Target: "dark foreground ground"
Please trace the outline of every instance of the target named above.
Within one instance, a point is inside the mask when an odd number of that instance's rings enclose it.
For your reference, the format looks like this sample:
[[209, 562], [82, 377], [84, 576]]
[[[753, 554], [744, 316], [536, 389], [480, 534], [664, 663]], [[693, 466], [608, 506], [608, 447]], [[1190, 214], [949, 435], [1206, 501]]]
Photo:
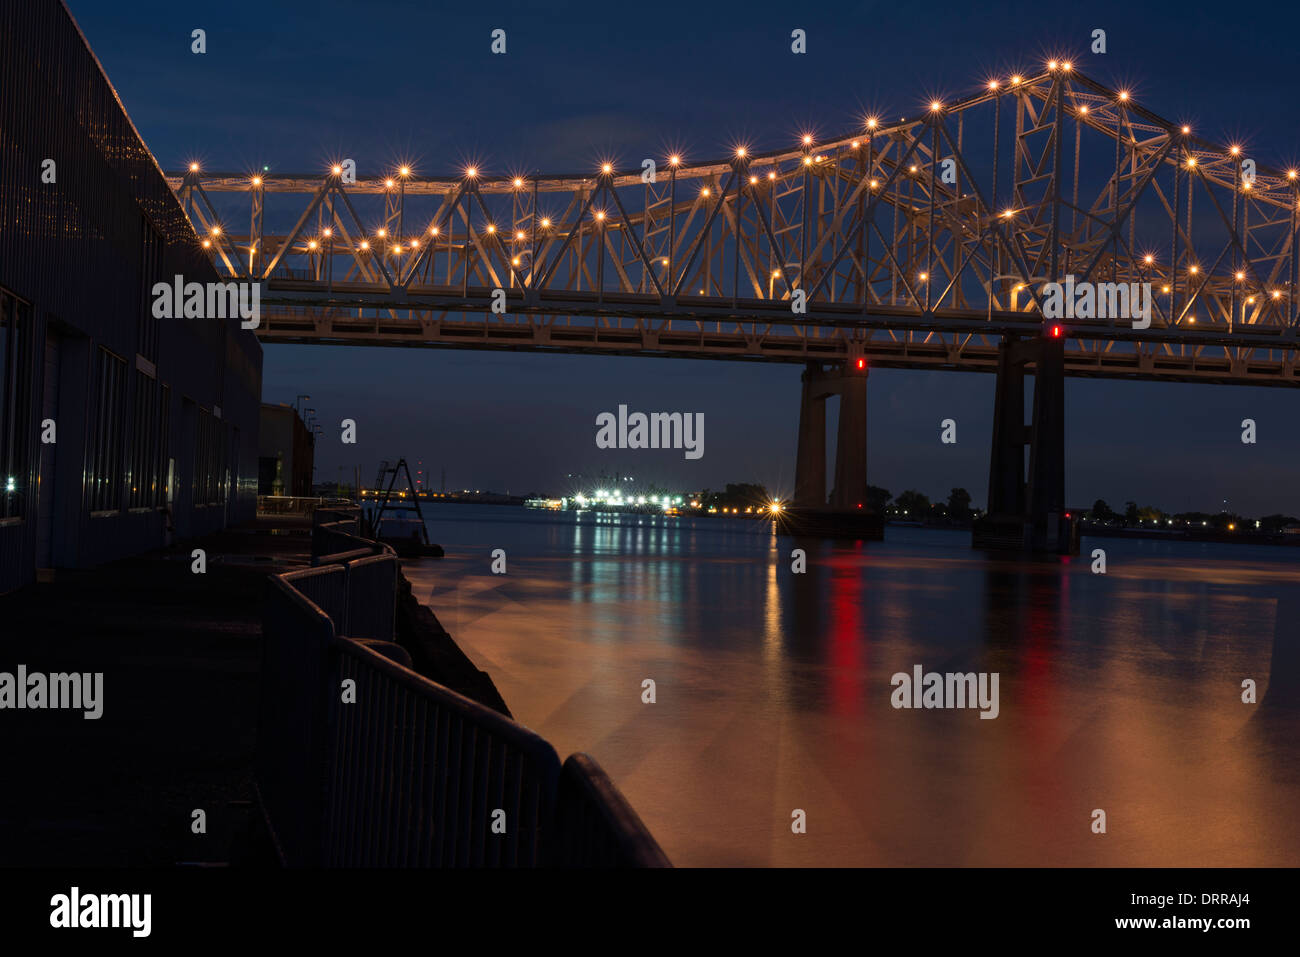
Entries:
[[[0, 597], [0, 671], [13, 673], [21, 663], [31, 672], [103, 672], [103, 716], [87, 721], [80, 711], [5, 710], [0, 716], [0, 866], [168, 866], [176, 864], [274, 864], [261, 832], [252, 786], [261, 657], [261, 606], [269, 574], [309, 564], [309, 538], [305, 528], [262, 523], [88, 571], [58, 571], [55, 579]], [[473, 667], [430, 613], [410, 599], [408, 585], [399, 597], [398, 634], [420, 672], [504, 712], [505, 707], [488, 677]], [[190, 552], [196, 546], [207, 550], [207, 574], [192, 574]], [[206, 834], [191, 832], [195, 809], [206, 812]]]

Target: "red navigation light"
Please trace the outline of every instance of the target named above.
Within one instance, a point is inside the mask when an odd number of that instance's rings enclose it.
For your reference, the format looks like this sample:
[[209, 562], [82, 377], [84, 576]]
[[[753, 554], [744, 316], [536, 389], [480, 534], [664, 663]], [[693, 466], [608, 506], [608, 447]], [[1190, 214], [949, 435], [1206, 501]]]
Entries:
[[1062, 327], [1058, 325], [1054, 325], [1051, 330], [1051, 336], [1054, 338], [1060, 338], [1062, 334]]
[[862, 503], [858, 503], [857, 506], [857, 508], [861, 509], [863, 507]]
[[1067, 512], [1066, 514], [1065, 512], [1065, 518], [1067, 519], [1071, 518], [1071, 513]]
[[861, 370], [865, 368], [865, 358], [858, 358], [856, 364], [858, 369]]

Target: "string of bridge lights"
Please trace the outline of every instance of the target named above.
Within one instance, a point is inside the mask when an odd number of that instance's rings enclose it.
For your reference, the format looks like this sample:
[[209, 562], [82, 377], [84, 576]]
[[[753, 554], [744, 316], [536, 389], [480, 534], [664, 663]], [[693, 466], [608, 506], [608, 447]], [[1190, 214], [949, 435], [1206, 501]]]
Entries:
[[[813, 150], [815, 139], [811, 133], [804, 133], [799, 141], [803, 149], [802, 165], [810, 167], [825, 162], [826, 156]], [[414, 173], [409, 165], [403, 164], [383, 182], [386, 190], [402, 189]], [[395, 256], [419, 250], [422, 237], [413, 236], [405, 243], [395, 242], [387, 247], [388, 253]], [[751, 156], [747, 145], [734, 146], [732, 163], [737, 169], [747, 166]], [[462, 170], [461, 189], [479, 182], [481, 170], [475, 165], [468, 165]], [[613, 177], [640, 173], [619, 174], [610, 161], [600, 163], [598, 177], [611, 186]], [[1074, 69], [1071, 61], [1051, 59], [1046, 63], [1048, 74], [1069, 73]], [[871, 116], [864, 119], [870, 149], [871, 138], [883, 128], [879, 117]], [[305, 245], [309, 253], [319, 252], [321, 239], [330, 240], [333, 230], [324, 228], [319, 238], [309, 239]], [[213, 225], [201, 245], [207, 250], [222, 234], [221, 225]], [[683, 164], [681, 153], [671, 153], [666, 160], [674, 178]], [[1131, 91], [1120, 90], [1115, 93], [1115, 101], [1123, 107], [1133, 106]], [[512, 189], [522, 192], [530, 183], [523, 176], [512, 176], [507, 181]], [[1005, 89], [1016, 89], [1028, 82], [1022, 74], [1013, 74], [1007, 79]], [[852, 150], [861, 148], [861, 138], [828, 140], [829, 147], [847, 142]], [[1294, 188], [1300, 184], [1300, 171], [1292, 167], [1285, 172], [1285, 178]], [[1005, 86], [1002, 80], [991, 78], [985, 84], [986, 92], [995, 94]], [[938, 98], [928, 103], [931, 116], [950, 109]], [[591, 213], [593, 222], [603, 225], [608, 219], [607, 210], [595, 209]], [[335, 163], [329, 167], [329, 176], [338, 177], [343, 174], [343, 164]], [[1189, 171], [1198, 169], [1197, 157], [1188, 155], [1184, 164]], [[262, 176], [253, 174], [250, 178], [251, 187], [259, 189], [265, 184]], [[553, 224], [549, 217], [542, 217], [535, 222], [542, 230], [549, 230]], [[1242, 148], [1234, 143], [1224, 152], [1234, 158], [1241, 156]], [[1252, 190], [1253, 184], [1242, 176], [1239, 188], [1245, 194]], [[435, 221], [426, 232], [435, 241], [441, 231]], [[1004, 220], [1013, 220], [1017, 211], [1009, 208], [998, 214]], [[1088, 116], [1090, 107], [1085, 103], [1074, 108], [1077, 115]], [[370, 240], [362, 239], [356, 245], [361, 252], [370, 252]], [[488, 235], [496, 236], [497, 226], [489, 221], [483, 228]], [[1141, 259], [1146, 266], [1155, 266], [1155, 255], [1148, 253]], [[375, 239], [387, 240], [386, 230], [381, 226], [375, 230]], [[747, 179], [751, 186], [758, 185], [763, 179], [752, 172]], [[867, 183], [870, 190], [879, 190], [881, 181], [874, 177]], [[699, 195], [706, 200], [712, 194], [708, 185], [700, 187]], [[897, 127], [912, 125], [919, 120], [901, 117]], [[528, 236], [524, 230], [516, 230], [514, 240], [523, 242]], [[1176, 128], [1185, 137], [1191, 135], [1191, 127], [1185, 124]], [[200, 164], [195, 160], [188, 165], [191, 173], [200, 174]], [[1238, 283], [1246, 280], [1245, 272], [1235, 271], [1234, 278]], [[766, 173], [768, 182], [779, 178], [775, 169]], [[782, 155], [779, 151], [755, 158], [777, 158]], [[1189, 265], [1188, 273], [1198, 275], [1199, 265]], [[514, 267], [522, 264], [519, 255], [510, 259]], [[924, 283], [929, 279], [928, 273], [919, 273], [917, 278]], [[908, 173], [917, 174], [920, 167], [912, 163]], [[1271, 290], [1273, 300], [1281, 298], [1281, 291]], [[955, 106], [977, 100], [979, 96], [959, 102]], [[1255, 296], [1245, 299], [1246, 304], [1254, 304]], [[1164, 285], [1161, 292], [1168, 294], [1171, 286]], [[1173, 136], [1175, 128], [1171, 125], [1166, 132]], [[777, 270], [772, 275], [777, 279], [781, 273]], [[707, 162], [704, 166], [721, 165]], [[1296, 206], [1300, 208], [1299, 192]]]

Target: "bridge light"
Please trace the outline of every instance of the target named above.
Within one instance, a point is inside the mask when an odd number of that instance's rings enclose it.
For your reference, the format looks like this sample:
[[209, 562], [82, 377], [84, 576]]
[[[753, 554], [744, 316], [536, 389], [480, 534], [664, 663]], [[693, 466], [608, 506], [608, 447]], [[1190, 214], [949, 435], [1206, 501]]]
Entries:
[[367, 240], [362, 240], [359, 245], [362, 251], [367, 251], [369, 248], [369, 244]]
[[750, 184], [757, 184], [759, 178], [755, 175], [750, 175], [749, 180]]
[[1023, 291], [1026, 287], [1024, 283], [1020, 284], [1016, 284], [1011, 291], [1016, 292]]
[[915, 173], [918, 171], [918, 166], [914, 164], [909, 167], [910, 171], [910, 172]]
[[811, 165], [813, 161], [812, 157], [809, 155], [805, 155], [803, 159], [803, 165]]
[[745, 158], [747, 154], [747, 150], [745, 146], [741, 146], [736, 148], [735, 153], [738, 158]]
[[1061, 65], [1063, 71], [1068, 72], [1072, 69], [1072, 65], [1070, 61], [1064, 61]]
[[1188, 317], [1188, 322], [1191, 324], [1195, 324], [1197, 318], [1193, 315]]
[[813, 137], [809, 134], [805, 134], [802, 138], [802, 143], [805, 145], [810, 145], [813, 141]]
[[1197, 164], [1195, 157], [1189, 157], [1186, 164], [1188, 168], [1194, 168]]
[[1020, 85], [1023, 81], [1023, 77], [1017, 74], [1011, 77], [1011, 81], [1012, 85]]
[[1151, 253], [1144, 256], [1144, 262], [1149, 265], [1154, 262], [1154, 257]]
[[541, 221], [541, 226], [544, 228], [549, 228], [551, 224], [550, 218], [543, 218]]
[[776, 180], [776, 171], [769, 171], [768, 176], [768, 180]]
[[1054, 71], [1057, 69], [1058, 64], [1056, 60], [1050, 60], [1047, 65], [1049, 70]]
[[1130, 95], [1128, 91], [1121, 91], [1118, 93], [1118, 97], [1121, 102], [1127, 102]]
[[418, 240], [412, 239], [409, 243], [409, 247], [414, 250], [419, 248]]
[[308, 244], [308, 250], [314, 251], [318, 248], [318, 244], [316, 240], [310, 240]]
[[674, 154], [669, 157], [669, 164], [674, 167], [680, 165], [681, 160], [679, 155]]
[[523, 186], [523, 182], [522, 178], [517, 177], [513, 180], [513, 184], [515, 188], [520, 188]]
[[221, 229], [219, 225], [215, 225], [210, 228], [211, 235], [215, 237], [221, 235]]
[[1008, 219], [1013, 218], [1015, 213], [1013, 209], [1008, 208], [1003, 212], [1002, 216]]
[[878, 119], [875, 117], [869, 117], [866, 124], [868, 128], [873, 130], [877, 127], [878, 123]]
[[700, 192], [700, 195], [707, 198], [710, 194], [710, 191], [708, 187], [703, 187]]
[[1166, 294], [1170, 293], [1171, 289], [1167, 284], [1162, 287], [1162, 293]]
[[520, 257], [517, 256], [512, 258], [512, 265], [516, 266], [516, 267], [520, 265]]
[[485, 231], [489, 234], [494, 234], [496, 230], [495, 224], [488, 224]]
[[853, 140], [851, 143], [851, 149], [858, 149], [860, 146], [860, 142], [857, 140]]
[[435, 226], [431, 226], [429, 231], [432, 236], [439, 236], [439, 227]]
[[259, 188], [262, 184], [262, 178], [259, 176], [254, 176], [252, 179], [252, 185]]
[[1255, 301], [1255, 297], [1251, 296], [1246, 298], [1246, 304], [1253, 305]]
[[199, 172], [200, 167], [198, 162], [190, 162], [189, 168], [191, 172]]
[[410, 171], [409, 167], [405, 165], [399, 168], [399, 173], [402, 177], [406, 177], [410, 175]]
[[937, 112], [943, 109], [943, 105], [940, 101], [936, 100], [932, 100], [930, 104], [930, 110], [933, 112]]
[[1196, 275], [1199, 271], [1199, 267], [1195, 265], [1189, 266], [1189, 274]]
[[331, 167], [331, 173], [336, 176], [341, 174], [342, 170], [341, 165], [336, 164]]
[[525, 239], [526, 233], [522, 230], [516, 230], [516, 240], [521, 240]]
[[328, 238], [332, 236], [332, 228], [327, 227], [322, 230], [322, 235]]
[[926, 272], [921, 272], [919, 275], [919, 280], [923, 282], [929, 280], [929, 274]]
[[995, 90], [999, 88], [999, 81], [995, 79], [988, 81], [987, 87], [991, 90]]
[[202, 242], [202, 246], [206, 249], [211, 247], [211, 241], [205, 238]]
[[601, 168], [602, 172], [607, 175], [611, 174], [613, 170], [612, 164], [608, 163], [604, 163]]
[[1293, 169], [1287, 171], [1287, 176], [1288, 180], [1296, 180], [1298, 175], [1297, 170]]
[[1181, 127], [1181, 132], [1185, 135], [1190, 133], [1190, 126], [1185, 125]]
[[1275, 300], [1279, 299], [1281, 296], [1281, 291], [1275, 290], [1271, 293], [1271, 297]]
[[477, 167], [471, 166], [466, 168], [464, 175], [468, 179], [473, 179], [477, 177], [478, 172]]
[[1241, 150], [1239, 146], [1234, 145], [1230, 148], [1231, 155], [1235, 156], [1239, 155]]
[[389, 189], [394, 188], [395, 184], [394, 180], [390, 178], [385, 180], [385, 187]]
[[379, 228], [377, 231], [377, 236], [380, 238], [384, 238], [386, 235], [386, 230], [383, 228]]
[[606, 217], [606, 213], [603, 211], [596, 211], [595, 218], [599, 221], [603, 221]]
[[879, 184], [878, 180], [872, 178], [869, 183], [869, 187], [872, 189], [878, 188]]
[[1083, 115], [1086, 115], [1088, 112], [1088, 108], [1086, 104], [1079, 106], [1078, 112]]
[[1245, 276], [1244, 272], [1240, 271], [1235, 273], [1235, 278], [1239, 281], [1244, 280]]

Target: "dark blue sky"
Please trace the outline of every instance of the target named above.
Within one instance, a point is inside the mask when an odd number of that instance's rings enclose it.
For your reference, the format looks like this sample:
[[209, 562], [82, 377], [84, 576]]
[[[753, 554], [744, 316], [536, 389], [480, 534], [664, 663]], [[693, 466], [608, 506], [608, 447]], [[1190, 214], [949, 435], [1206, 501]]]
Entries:
[[[363, 175], [409, 160], [419, 174], [454, 173], [470, 158], [488, 169], [585, 170], [607, 154], [630, 166], [675, 147], [694, 159], [717, 156], [742, 140], [759, 149], [786, 145], [806, 128], [827, 134], [848, 130], [868, 109], [909, 115], [934, 96], [964, 96], [990, 75], [1035, 71], [1048, 56], [1066, 56], [1097, 80], [1132, 89], [1139, 102], [1216, 140], [1245, 142], [1263, 162], [1284, 166], [1300, 159], [1300, 118], [1293, 72], [1300, 8], [1278, 3], [1257, 17], [1247, 9], [1168, 3], [807, 4], [591, 3], [212, 3], [67, 1], [143, 136], [167, 170], [198, 157], [207, 168], [313, 170], [335, 155], [354, 156]], [[688, 489], [757, 480], [786, 493], [792, 490], [800, 371], [794, 366], [625, 358], [566, 357], [457, 351], [271, 346], [265, 348], [264, 399], [289, 402], [307, 392], [325, 424], [356, 418], [360, 442], [342, 447], [333, 428], [318, 448], [318, 480], [361, 465], [367, 482], [382, 457], [422, 458], [435, 478], [444, 466], [449, 487], [563, 491], [566, 473], [604, 468]], [[1074, 505], [1104, 498], [1183, 509], [1299, 512], [1296, 390], [1068, 380], [1068, 498]], [[935, 497], [960, 484], [985, 501], [993, 376], [875, 370], [869, 384], [869, 478], [896, 493], [913, 486]], [[689, 462], [678, 452], [602, 452], [595, 447], [595, 416], [624, 402], [634, 409], [704, 412], [706, 455]], [[940, 419], [958, 419], [958, 445], [939, 444]], [[1248, 416], [1259, 423], [1258, 445], [1241, 444], [1239, 422]], [[489, 54], [490, 32], [507, 29], [508, 55]], [[789, 53], [790, 30], [807, 30], [808, 54]], [[190, 31], [207, 30], [208, 54], [190, 54]], [[1087, 53], [1095, 28], [1107, 30], [1108, 53]]]

